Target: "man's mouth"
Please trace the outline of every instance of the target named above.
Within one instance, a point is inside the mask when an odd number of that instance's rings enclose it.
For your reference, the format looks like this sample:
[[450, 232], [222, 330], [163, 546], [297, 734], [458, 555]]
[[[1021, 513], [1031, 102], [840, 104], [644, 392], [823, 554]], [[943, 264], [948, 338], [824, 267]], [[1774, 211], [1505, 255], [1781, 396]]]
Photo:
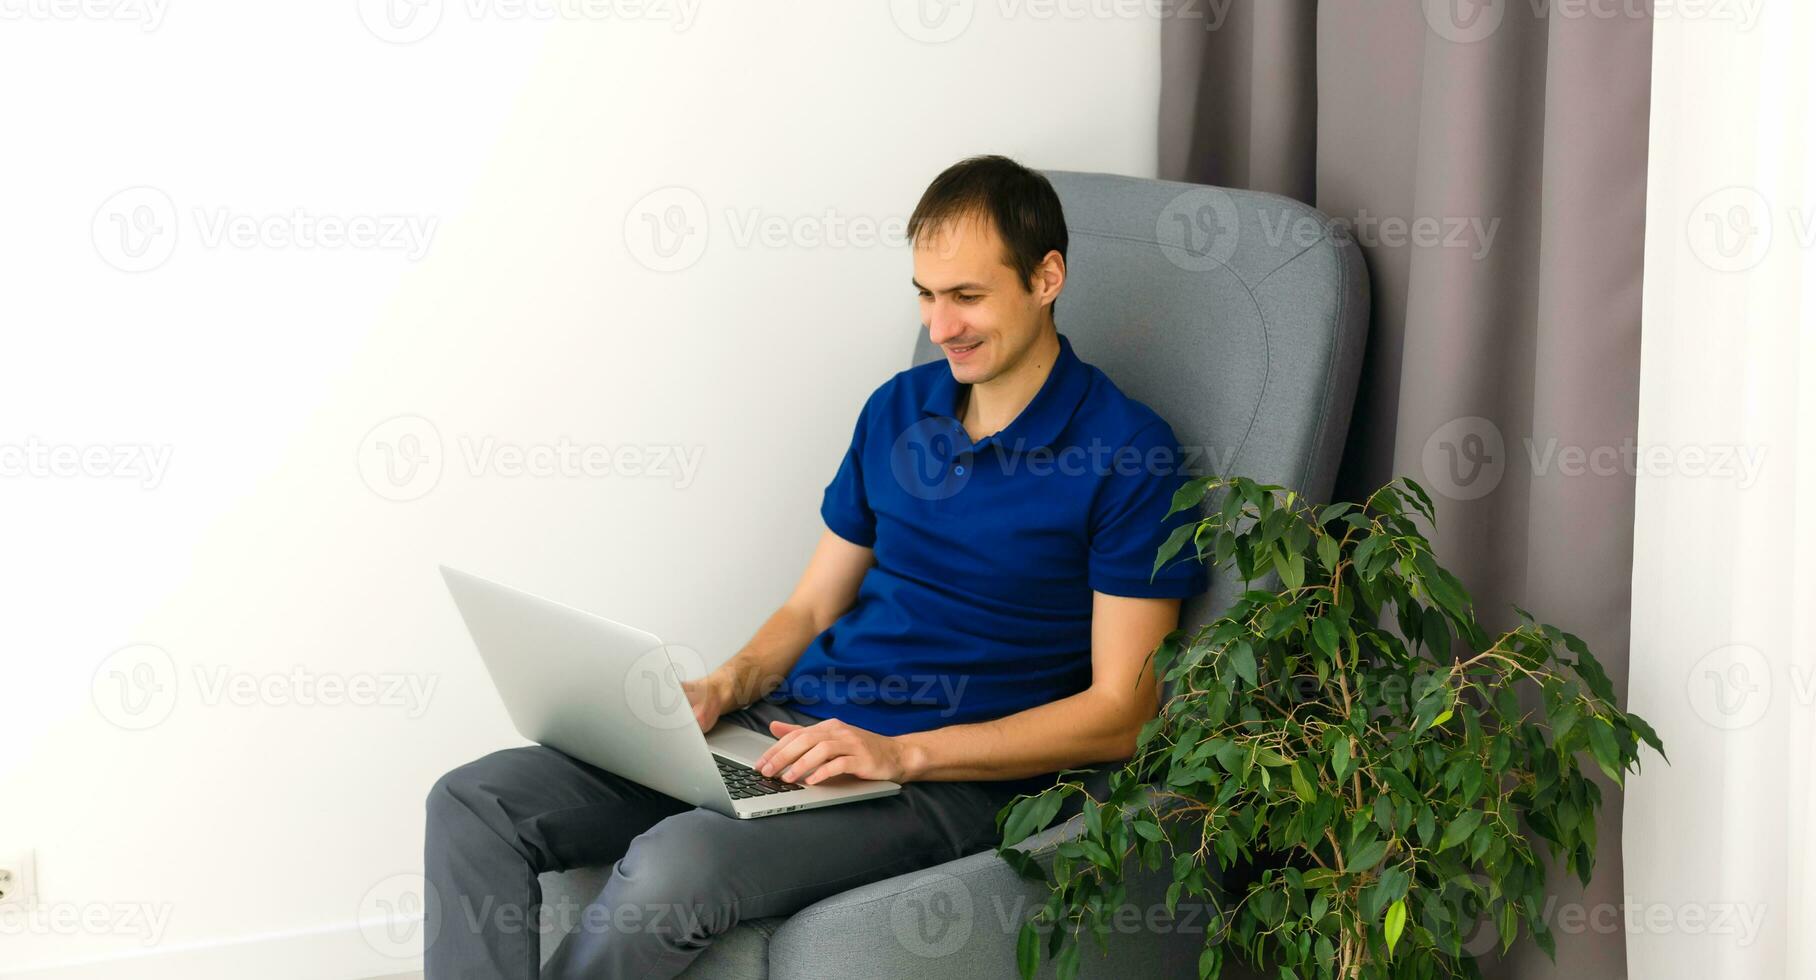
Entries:
[[984, 342], [978, 341], [966, 346], [960, 347], [947, 347], [948, 354], [954, 357], [961, 358], [967, 356], [978, 348]]

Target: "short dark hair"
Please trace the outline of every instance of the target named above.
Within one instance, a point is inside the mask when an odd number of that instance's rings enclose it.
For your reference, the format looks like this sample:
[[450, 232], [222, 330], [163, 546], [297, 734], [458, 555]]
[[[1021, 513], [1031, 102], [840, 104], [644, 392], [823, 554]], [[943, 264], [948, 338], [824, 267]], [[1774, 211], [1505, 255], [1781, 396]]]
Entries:
[[1001, 155], [979, 155], [960, 161], [939, 174], [925, 191], [909, 219], [907, 233], [910, 241], [918, 242], [923, 232], [930, 232], [948, 220], [969, 216], [989, 218], [1006, 245], [1005, 263], [1014, 269], [1025, 289], [1031, 281], [1036, 265], [1052, 250], [1065, 257], [1069, 239], [1063, 209], [1055, 191], [1045, 176]]

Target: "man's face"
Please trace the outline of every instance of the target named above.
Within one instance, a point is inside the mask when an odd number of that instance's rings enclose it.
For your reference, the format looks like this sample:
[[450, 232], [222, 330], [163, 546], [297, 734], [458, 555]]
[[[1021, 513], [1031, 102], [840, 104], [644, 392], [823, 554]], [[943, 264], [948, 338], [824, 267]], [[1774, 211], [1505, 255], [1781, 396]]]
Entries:
[[941, 347], [957, 382], [974, 384], [988, 381], [1015, 366], [1035, 342], [1044, 323], [1043, 306], [1059, 289], [1037, 270], [1032, 291], [1006, 262], [1005, 246], [988, 217], [966, 216], [943, 223], [923, 234], [914, 249], [914, 282], [920, 294], [920, 312], [931, 341]]

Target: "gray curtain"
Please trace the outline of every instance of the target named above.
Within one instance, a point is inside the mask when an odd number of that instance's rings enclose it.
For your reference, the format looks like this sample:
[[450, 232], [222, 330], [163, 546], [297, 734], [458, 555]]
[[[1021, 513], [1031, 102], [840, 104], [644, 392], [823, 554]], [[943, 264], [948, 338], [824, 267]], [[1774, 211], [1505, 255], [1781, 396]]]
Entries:
[[[1414, 476], [1438, 497], [1440, 556], [1469, 585], [1487, 626], [1511, 625], [1511, 602], [1584, 637], [1606, 664], [1619, 692], [1626, 689], [1633, 508], [1631, 448], [1636, 432], [1651, 41], [1650, 4], [1563, 5], [1524, 0], [1193, 0], [1171, 9], [1163, 31], [1159, 177], [1270, 191], [1300, 199], [1352, 224], [1369, 262], [1373, 294], [1371, 334], [1336, 497], [1351, 500], [1398, 474]], [[1571, 930], [1562, 913], [1552, 923], [1559, 950], [1555, 967], [1527, 941], [1486, 971], [1498, 977], [1624, 977], [1624, 916]], [[1619, 791], [1605, 782], [1596, 874], [1585, 894], [1572, 875], [1551, 876], [1559, 909], [1574, 903], [1618, 912], [1622, 902]]]

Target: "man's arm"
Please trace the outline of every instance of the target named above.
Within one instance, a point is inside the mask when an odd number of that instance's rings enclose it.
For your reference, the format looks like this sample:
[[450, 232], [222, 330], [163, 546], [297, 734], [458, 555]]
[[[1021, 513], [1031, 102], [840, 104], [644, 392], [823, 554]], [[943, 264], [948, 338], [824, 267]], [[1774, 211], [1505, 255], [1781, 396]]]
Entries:
[[1092, 623], [1092, 683], [1085, 691], [988, 722], [951, 726], [897, 737], [906, 747], [904, 766], [908, 778], [918, 780], [990, 780], [1013, 779], [1132, 757], [1141, 726], [1159, 711], [1159, 686], [1148, 655], [1179, 624], [1180, 599], [1136, 598], [1094, 593]]
[[1138, 598], [1094, 593], [1092, 624], [1092, 683], [1085, 691], [994, 720], [890, 737], [861, 730], [833, 718], [809, 727], [775, 721], [770, 728], [781, 739], [758, 760], [759, 770], [811, 785], [840, 774], [897, 781], [926, 780], [999, 780], [1019, 778], [1132, 757], [1141, 726], [1159, 711], [1159, 686], [1148, 655], [1179, 623], [1180, 599]]
[[[803, 574], [788, 599], [777, 609], [739, 652], [696, 685], [683, 685], [709, 691], [715, 708], [710, 720], [702, 718], [703, 727], [710, 728], [720, 714], [744, 707], [778, 687], [814, 637], [854, 605], [865, 572], [875, 563], [873, 550], [853, 543], [826, 529], [822, 535]], [[695, 706], [698, 717], [705, 704], [697, 701]]]

